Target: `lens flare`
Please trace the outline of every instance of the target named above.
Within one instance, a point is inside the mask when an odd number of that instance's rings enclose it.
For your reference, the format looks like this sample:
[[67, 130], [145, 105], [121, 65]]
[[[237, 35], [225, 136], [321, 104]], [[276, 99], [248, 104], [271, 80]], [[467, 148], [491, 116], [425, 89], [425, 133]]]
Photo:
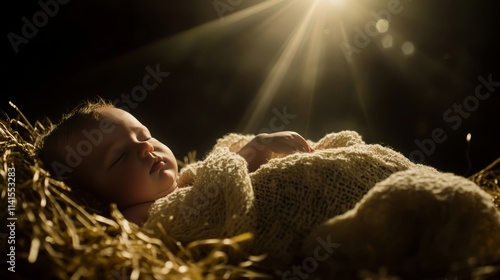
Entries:
[[392, 48], [393, 46], [393, 39], [392, 35], [387, 34], [382, 37], [381, 43], [384, 49], [385, 48]]
[[376, 27], [378, 32], [380, 33], [384, 33], [388, 31], [389, 27], [389, 22], [385, 19], [379, 19], [376, 23]]
[[407, 41], [403, 43], [401, 48], [403, 53], [403, 54], [408, 56], [414, 54], [415, 50], [415, 47], [413, 43], [409, 41]]

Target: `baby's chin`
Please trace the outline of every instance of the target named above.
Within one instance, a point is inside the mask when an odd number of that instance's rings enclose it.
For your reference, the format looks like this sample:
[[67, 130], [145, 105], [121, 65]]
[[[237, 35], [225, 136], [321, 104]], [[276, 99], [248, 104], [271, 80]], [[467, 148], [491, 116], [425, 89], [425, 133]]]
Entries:
[[167, 189], [176, 188], [177, 186], [177, 172], [171, 169], [166, 169], [165, 171], [164, 169], [160, 175], [160, 176], [165, 178], [162, 178], [162, 181], [165, 181], [165, 185], [168, 186]]
[[169, 177], [164, 179], [166, 179], [166, 181], [164, 185], [163, 184], [161, 190], [158, 192], [155, 198], [157, 199], [168, 195], [175, 191], [177, 189], [176, 174], [171, 174], [174, 172], [165, 170], [166, 171], [162, 171], [168, 174], [163, 174], [168, 176]]

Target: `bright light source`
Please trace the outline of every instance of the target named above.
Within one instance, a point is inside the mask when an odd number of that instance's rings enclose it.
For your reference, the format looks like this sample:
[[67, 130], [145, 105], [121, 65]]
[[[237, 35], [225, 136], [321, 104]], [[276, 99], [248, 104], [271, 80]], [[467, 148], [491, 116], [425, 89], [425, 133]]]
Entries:
[[408, 41], [402, 44], [402, 50], [403, 54], [407, 55], [411, 55], [415, 52], [415, 48], [413, 43], [409, 41]]
[[330, 3], [335, 6], [340, 7], [344, 7], [346, 4], [347, 0], [329, 0]]
[[385, 19], [379, 19], [376, 23], [376, 27], [378, 32], [381, 33], [386, 33], [389, 27], [389, 22]]
[[471, 133], [468, 133], [466, 137], [466, 141], [469, 142], [471, 141]]

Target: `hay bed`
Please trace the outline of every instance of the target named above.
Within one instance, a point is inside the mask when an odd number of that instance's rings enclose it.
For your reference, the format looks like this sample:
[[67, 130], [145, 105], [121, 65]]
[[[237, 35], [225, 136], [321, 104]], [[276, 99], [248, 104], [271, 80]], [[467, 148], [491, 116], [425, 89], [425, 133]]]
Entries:
[[[16, 110], [16, 118], [11, 118], [6, 114], [0, 122], [0, 137], [1, 157], [0, 161], [1, 189], [1, 203], [0, 220], [7, 224], [15, 222], [15, 244], [9, 244], [10, 228], [0, 230], [2, 258], [4, 264], [9, 260], [10, 246], [15, 246], [15, 273], [7, 270], [9, 263], [0, 274], [1, 279], [162, 279], [253, 279], [278, 278], [272, 269], [259, 267], [257, 257], [246, 255], [238, 246], [252, 237], [248, 234], [220, 240], [199, 240], [184, 247], [172, 240], [171, 244], [165, 244], [147, 234], [134, 224], [127, 222], [115, 206], [111, 206], [111, 218], [107, 218], [88, 207], [72, 195], [72, 190], [65, 184], [52, 178], [35, 155], [35, 141], [51, 124], [49, 119], [32, 125], [15, 106], [11, 104]], [[494, 163], [470, 178], [492, 195], [496, 205], [500, 207], [500, 158]], [[465, 278], [486, 279], [500, 279], [500, 264], [474, 269]], [[360, 279], [398, 279], [379, 273], [366, 273]], [[15, 209], [8, 209], [8, 204], [14, 201], [9, 195], [13, 191], [8, 189], [8, 184], [15, 177]], [[232, 256], [237, 253], [244, 261], [235, 262]], [[194, 154], [184, 158], [184, 164], [194, 159]]]

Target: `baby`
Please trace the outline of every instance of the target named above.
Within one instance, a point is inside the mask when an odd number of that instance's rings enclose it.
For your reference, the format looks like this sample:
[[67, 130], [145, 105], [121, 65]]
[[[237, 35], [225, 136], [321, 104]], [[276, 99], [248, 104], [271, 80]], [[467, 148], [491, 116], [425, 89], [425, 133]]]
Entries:
[[[72, 111], [41, 141], [39, 156], [54, 175], [76, 189], [85, 190], [104, 204], [116, 203], [125, 217], [166, 242], [173, 238], [184, 244], [201, 239], [230, 237], [250, 231], [254, 237], [246, 249], [253, 254], [266, 254], [265, 264], [285, 270], [283, 277], [305, 279], [300, 267], [290, 266], [302, 255], [305, 261], [318, 257], [316, 267], [330, 255], [334, 255], [331, 262], [324, 262], [326, 269], [348, 267], [355, 272], [365, 264], [347, 265], [345, 260], [355, 260], [368, 254], [390, 254], [390, 258], [379, 259], [383, 263], [371, 262], [374, 267], [389, 266], [391, 260], [403, 260], [408, 250], [386, 252], [384, 239], [378, 241], [381, 247], [364, 243], [373, 231], [380, 237], [384, 231], [380, 224], [372, 223], [378, 231], [365, 226], [345, 232], [346, 222], [351, 220], [362, 225], [369, 225], [364, 218], [358, 219], [355, 212], [358, 206], [369, 205], [361, 213], [376, 213], [377, 203], [370, 199], [370, 194], [382, 195], [392, 189], [398, 190], [400, 185], [408, 186], [394, 201], [384, 200], [385, 208], [394, 205], [401, 208], [385, 214], [396, 213], [408, 205], [417, 209], [429, 203], [435, 206], [443, 205], [443, 191], [432, 192], [446, 182], [461, 182], [462, 177], [454, 181], [430, 167], [414, 164], [401, 154], [384, 146], [366, 144], [356, 132], [348, 131], [328, 134], [315, 143], [293, 132], [282, 132], [254, 135], [229, 134], [220, 139], [203, 160], [188, 165], [179, 172], [175, 157], [170, 149], [152, 136], [147, 128], [129, 113], [101, 100], [94, 103], [86, 103]], [[492, 221], [490, 229], [498, 230], [498, 212], [487, 202], [487, 195], [480, 193], [477, 197], [479, 213], [484, 214], [486, 208], [491, 210], [485, 219]], [[413, 201], [411, 188], [419, 188], [433, 199]], [[406, 242], [395, 243], [412, 245], [418, 237], [401, 234], [397, 236]], [[426, 178], [433, 177], [431, 187], [415, 184], [419, 177]], [[441, 257], [442, 270], [452, 262]], [[398, 224], [390, 224], [390, 232], [398, 233]], [[405, 269], [414, 269], [421, 263], [417, 258], [415, 267], [401, 266]], [[428, 263], [431, 250], [421, 257]], [[375, 221], [391, 221], [372, 215]], [[432, 220], [432, 213], [422, 219]], [[466, 248], [479, 248], [476, 243]], [[377, 253], [368, 250], [377, 247]], [[364, 204], [356, 204], [363, 198]], [[336, 259], [341, 264], [335, 267]], [[457, 203], [459, 210], [464, 206]]]
[[[146, 221], [151, 204], [157, 199], [168, 195], [177, 189], [178, 168], [176, 158], [168, 147], [153, 137], [148, 129], [129, 113], [117, 108], [103, 100], [94, 103], [88, 102], [76, 108], [69, 114], [64, 116], [62, 121], [44, 138], [39, 151], [39, 155], [43, 162], [50, 166], [53, 174], [73, 186], [83, 187], [105, 203], [116, 203], [126, 219], [141, 225]], [[237, 153], [248, 161], [248, 171], [254, 171], [270, 158], [271, 153], [289, 154], [296, 151], [311, 152], [312, 148], [299, 134], [292, 132], [280, 132], [269, 134], [259, 134]], [[81, 154], [78, 164], [71, 163], [71, 154], [76, 152]]]

